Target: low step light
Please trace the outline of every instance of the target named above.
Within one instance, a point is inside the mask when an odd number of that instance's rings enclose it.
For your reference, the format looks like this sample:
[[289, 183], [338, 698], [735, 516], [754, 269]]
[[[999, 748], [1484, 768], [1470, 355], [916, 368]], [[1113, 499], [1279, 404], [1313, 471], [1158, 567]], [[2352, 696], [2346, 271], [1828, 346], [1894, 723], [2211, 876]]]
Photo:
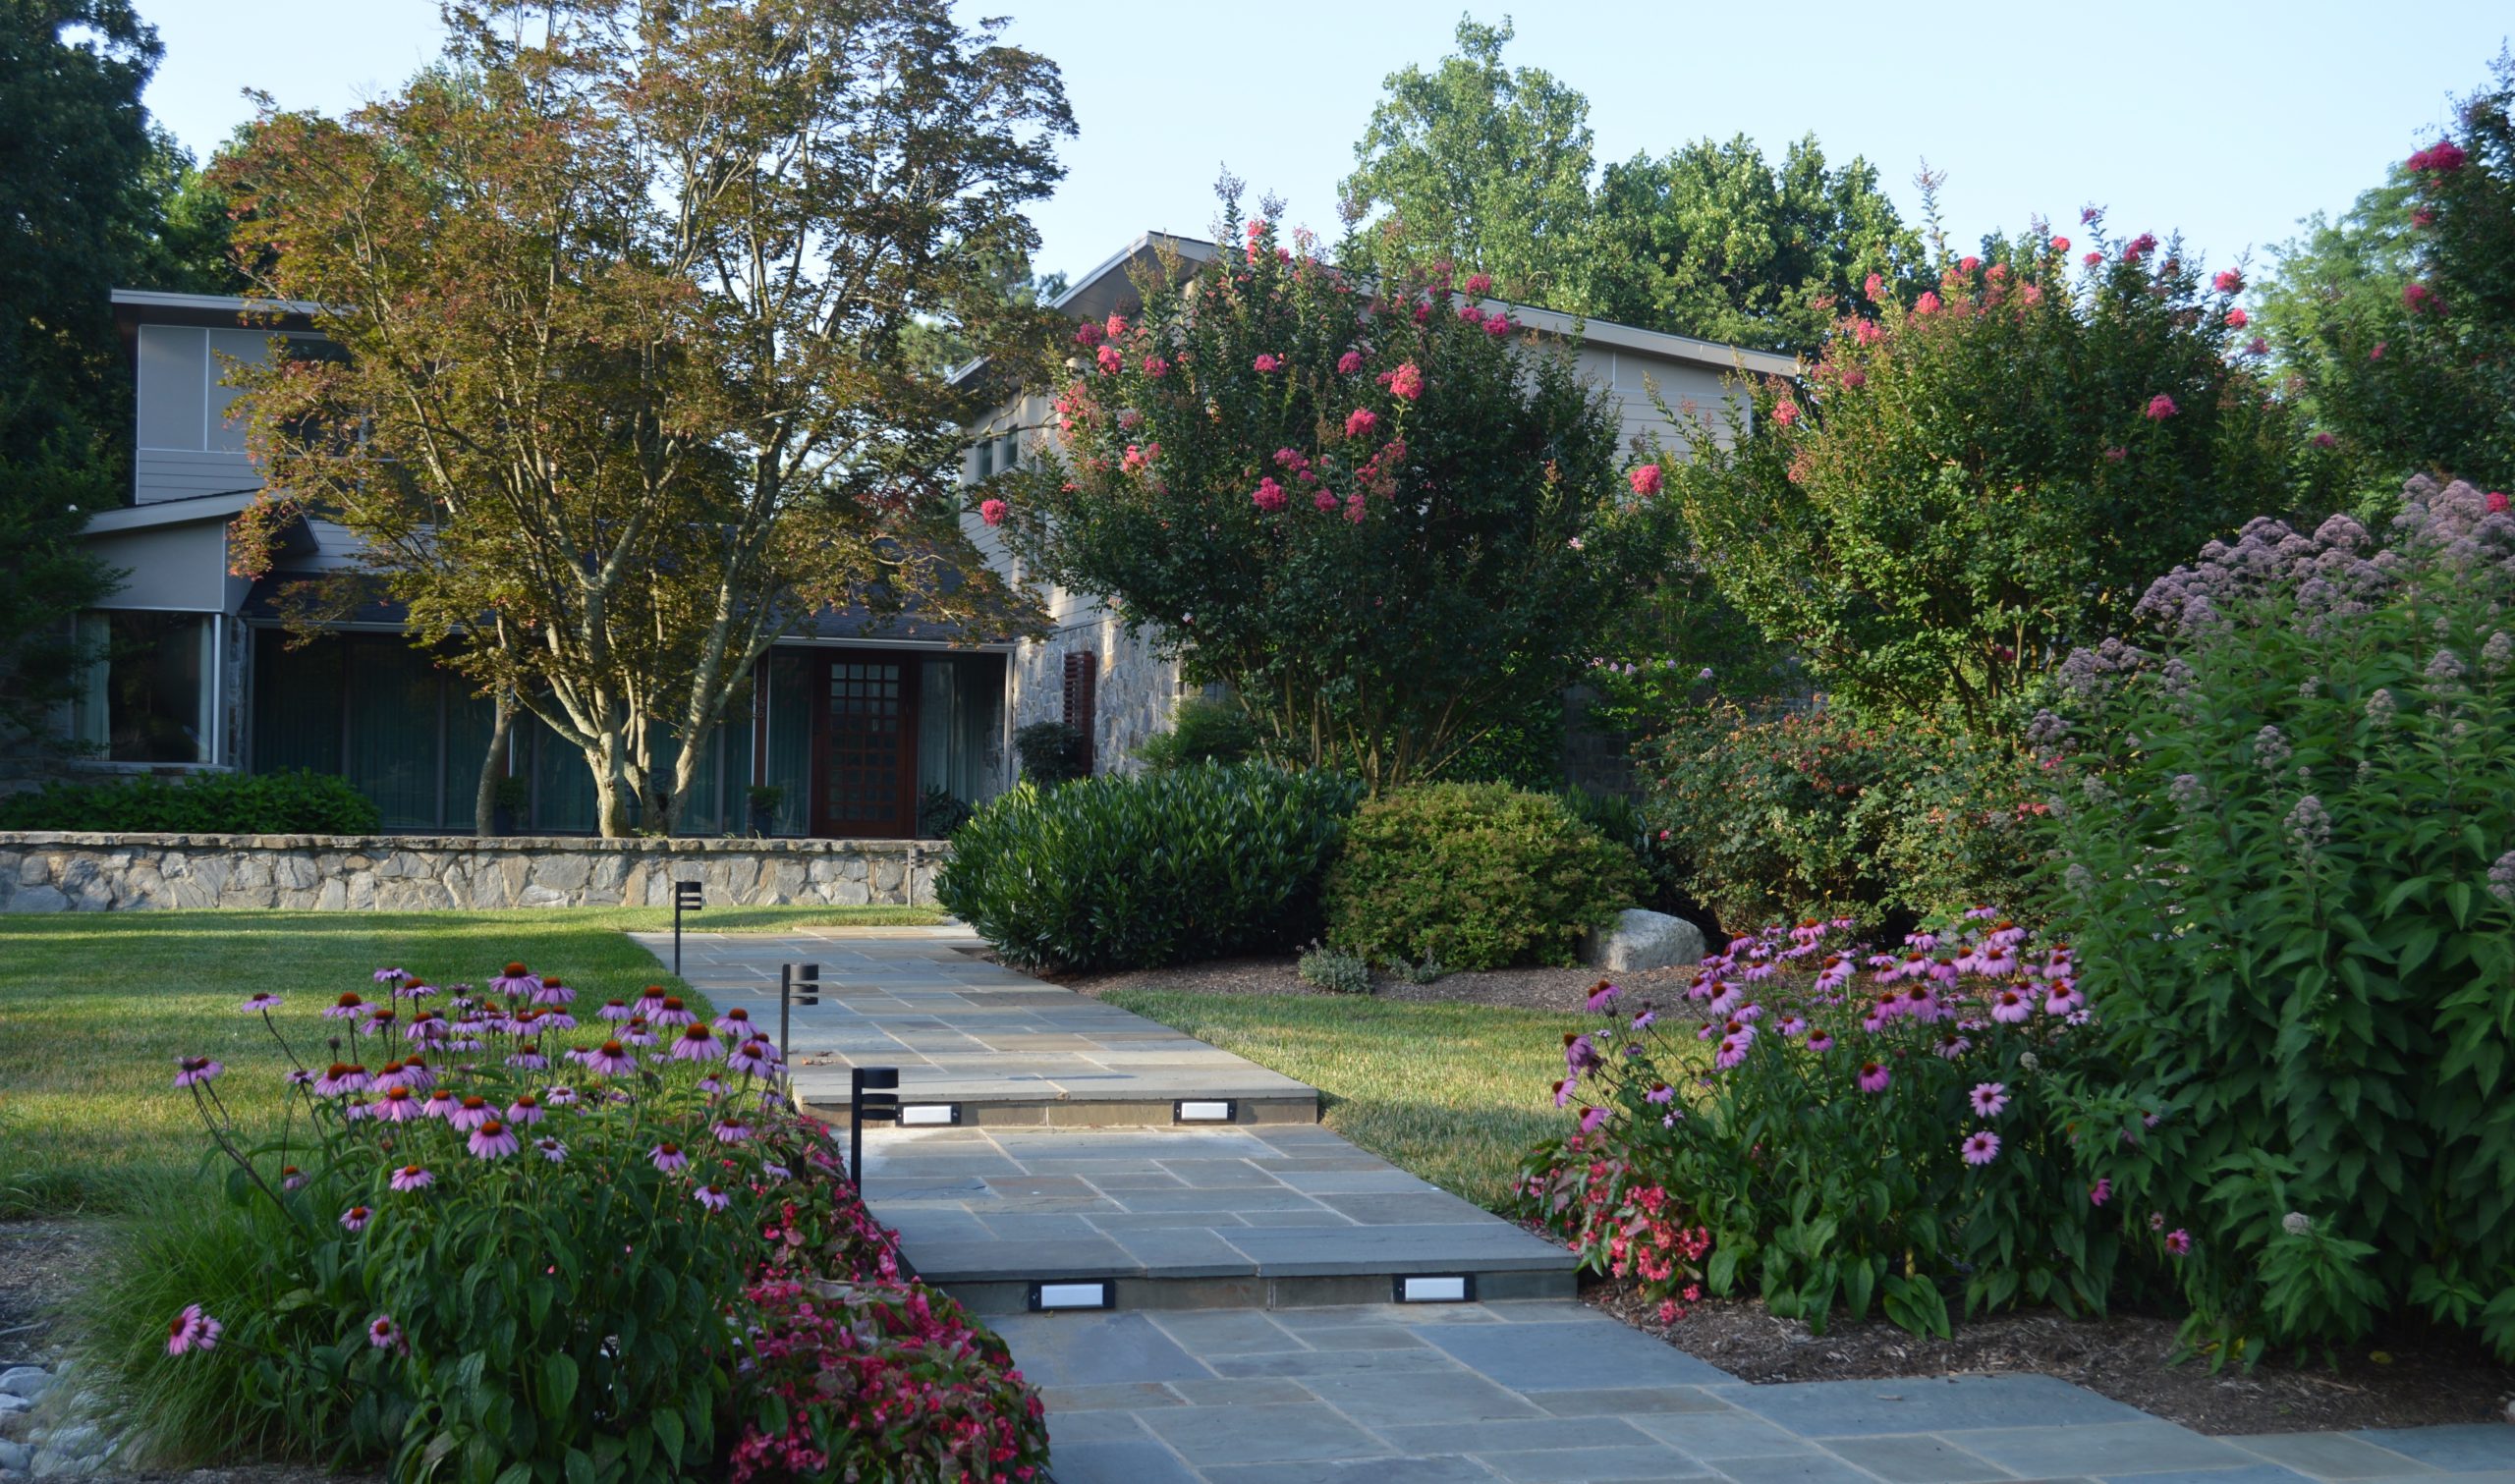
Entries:
[[1473, 1275], [1426, 1275], [1423, 1276], [1399, 1276], [1396, 1281], [1396, 1301], [1403, 1303], [1455, 1302], [1474, 1301]]
[[1174, 1123], [1230, 1123], [1236, 1120], [1236, 1100], [1181, 1100], [1174, 1104]]
[[1034, 1312], [1076, 1310], [1106, 1310], [1114, 1307], [1114, 1285], [1109, 1280], [1080, 1282], [1044, 1283], [1031, 1285], [1028, 1308]]
[[956, 1103], [906, 1104], [899, 1109], [899, 1122], [902, 1127], [927, 1127], [956, 1126], [961, 1123], [960, 1105]]

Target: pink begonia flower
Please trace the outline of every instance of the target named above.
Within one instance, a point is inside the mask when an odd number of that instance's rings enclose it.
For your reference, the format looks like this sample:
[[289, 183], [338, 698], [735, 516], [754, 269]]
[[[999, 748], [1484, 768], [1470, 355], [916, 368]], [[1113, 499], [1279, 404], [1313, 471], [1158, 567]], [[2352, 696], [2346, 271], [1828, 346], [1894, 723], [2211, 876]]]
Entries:
[[1095, 354], [1095, 360], [1100, 373], [1104, 375], [1115, 375], [1123, 366], [1123, 356], [1114, 346], [1102, 345]]
[[1359, 438], [1369, 435], [1378, 424], [1378, 415], [1369, 409], [1357, 409], [1351, 412], [1346, 420], [1345, 431], [1349, 437]]
[[2071, 248], [2071, 242], [2069, 238], [2056, 236], [2051, 240], [2050, 247], [2053, 251], [2059, 253], [2065, 253]]
[[1649, 464], [1637, 467], [1630, 472], [1629, 484], [1636, 495], [1652, 498], [1660, 492], [1663, 482], [1662, 471], [1656, 464]]
[[1925, 291], [1916, 302], [1912, 312], [1918, 317], [1924, 317], [1936, 312], [1941, 306], [1941, 300], [1934, 291]]
[[1349, 350], [1340, 357], [1336, 364], [1339, 374], [1353, 375], [1360, 370], [1364, 363], [1364, 357], [1360, 351]]
[[990, 527], [1000, 525], [1008, 513], [1009, 508], [1004, 500], [991, 498], [982, 502], [979, 507], [979, 514], [984, 523]]
[[1146, 376], [1155, 379], [1165, 376], [1170, 368], [1169, 363], [1160, 357], [1147, 355], [1142, 361], [1142, 369]]
[[1412, 361], [1401, 364], [1392, 374], [1388, 385], [1391, 394], [1405, 401], [1414, 402], [1420, 400], [1424, 389], [1423, 373]]
[[1489, 275], [1478, 273], [1467, 278], [1462, 286], [1467, 293], [1481, 295], [1489, 291], [1493, 282]]
[[1287, 494], [1274, 478], [1269, 476], [1261, 479], [1253, 496], [1253, 502], [1260, 511], [1273, 512], [1282, 510], [1287, 502]]
[[1270, 373], [1279, 369], [1282, 363], [1273, 354], [1260, 354], [1255, 359], [1253, 363], [1255, 369], [1261, 373]]
[[2249, 313], [2241, 306], [2229, 309], [2224, 318], [2224, 322], [2228, 327], [2240, 329], [2249, 324]]
[[1795, 423], [1799, 418], [1800, 412], [1795, 403], [1785, 400], [1776, 405], [1772, 412], [1773, 419], [1777, 424], [1786, 427]]
[[2147, 406], [2145, 415], [2152, 420], [2163, 420], [2177, 414], [2179, 408], [2170, 396], [2163, 393], [2154, 395]]

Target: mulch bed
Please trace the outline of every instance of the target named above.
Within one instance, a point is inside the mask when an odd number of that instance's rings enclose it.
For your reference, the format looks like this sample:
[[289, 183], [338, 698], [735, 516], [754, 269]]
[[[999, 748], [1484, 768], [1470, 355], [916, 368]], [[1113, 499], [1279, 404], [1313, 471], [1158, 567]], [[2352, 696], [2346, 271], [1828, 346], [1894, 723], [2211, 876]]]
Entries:
[[2361, 1347], [2339, 1356], [2335, 1370], [2267, 1359], [2248, 1374], [2233, 1365], [2213, 1374], [2202, 1359], [2173, 1364], [2177, 1325], [2173, 1319], [2130, 1313], [2078, 1321], [2044, 1310], [1991, 1315], [1957, 1323], [1953, 1340], [1918, 1339], [1887, 1322], [1836, 1323], [1818, 1337], [1798, 1321], [1775, 1318], [1753, 1299], [1706, 1299], [1674, 1324], [1662, 1326], [1629, 1282], [1586, 1286], [1582, 1300], [1751, 1383], [1923, 1379], [1957, 1374], [2023, 1372], [2055, 1376], [2205, 1434], [2248, 1434], [2515, 1421], [2515, 1374], [2463, 1337], [2432, 1336], [2397, 1341], [2397, 1353]]
[[[1383, 975], [1374, 975], [1372, 997], [1396, 1001], [1474, 1004], [1578, 1014], [1601, 975], [1595, 968], [1535, 968], [1454, 972], [1425, 986]], [[1042, 976], [1091, 997], [1119, 990], [1149, 990], [1206, 994], [1312, 995], [1326, 994], [1298, 978], [1294, 956], [1266, 956], [1200, 962], [1161, 969], [1091, 973], [1052, 973]], [[1695, 972], [1691, 965], [1643, 972], [1610, 974], [1631, 1000], [1655, 997], [1663, 1004], [1682, 1001]]]

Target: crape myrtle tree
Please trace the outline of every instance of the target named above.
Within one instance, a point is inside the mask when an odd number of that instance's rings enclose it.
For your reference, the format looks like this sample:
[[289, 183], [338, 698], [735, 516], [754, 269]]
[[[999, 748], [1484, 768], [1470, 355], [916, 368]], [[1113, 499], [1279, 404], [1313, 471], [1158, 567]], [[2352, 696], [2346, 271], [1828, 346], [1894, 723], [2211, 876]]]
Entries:
[[1011, 632], [1031, 610], [984, 569], [960, 533], [952, 488], [962, 418], [994, 388], [947, 383], [927, 349], [939, 321], [975, 347], [1021, 344], [1041, 311], [1000, 292], [1001, 267], [1035, 245], [1021, 208], [1057, 180], [1052, 141], [1073, 128], [1053, 64], [955, 22], [945, 0], [704, 0], [669, 7], [620, 0], [449, 4], [447, 56], [394, 96], [336, 120], [270, 109], [217, 177], [240, 218], [236, 250], [262, 296], [305, 303], [344, 356], [239, 368], [267, 493], [242, 533], [268, 539], [293, 512], [318, 508], [367, 543], [357, 578], [407, 606], [410, 631], [503, 704], [524, 707], [582, 752], [594, 779], [604, 835], [628, 833], [634, 795], [646, 830], [672, 829], [708, 737], [772, 642], [853, 603]]
[[1956, 714], [1971, 728], [2004, 731], [2024, 721], [2017, 707], [2072, 644], [2118, 630], [2151, 581], [2195, 548], [2255, 517], [2296, 508], [2300, 459], [2287, 414], [2253, 369], [2263, 357], [2239, 304], [2240, 269], [2207, 275], [2170, 241], [2110, 239], [2091, 209], [2078, 247], [2042, 227], [1943, 263], [1937, 284], [1905, 302], [1869, 281], [1881, 312], [1848, 314], [1805, 378], [1757, 380], [1726, 411], [1683, 410], [1694, 457], [1662, 460], [1666, 480], [1722, 594], [1777, 640], [1795, 646], [1819, 686], [1873, 716]]
[[1220, 250], [1190, 277], [1171, 259], [1141, 275], [1142, 311], [1082, 324], [1071, 343], [1072, 379], [1056, 399], [1055, 431], [1032, 466], [1001, 476], [980, 507], [1038, 577], [1104, 597], [1179, 658], [1188, 680], [1230, 684], [1285, 758], [1349, 769], [1377, 789], [1437, 774], [1494, 725], [1569, 683], [1656, 561], [1664, 538], [1657, 510], [1632, 499], [1618, 471], [1618, 420], [1601, 393], [1576, 376], [1569, 347], [1522, 334], [1480, 274], [1453, 284], [1445, 270], [1367, 279], [1340, 272], [1264, 217], [1245, 221], [1228, 195]]

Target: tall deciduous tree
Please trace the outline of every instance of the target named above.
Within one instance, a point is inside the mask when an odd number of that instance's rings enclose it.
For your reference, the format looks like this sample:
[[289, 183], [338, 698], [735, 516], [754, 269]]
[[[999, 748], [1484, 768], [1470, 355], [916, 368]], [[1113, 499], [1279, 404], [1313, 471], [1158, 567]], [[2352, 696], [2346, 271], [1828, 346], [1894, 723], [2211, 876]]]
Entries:
[[1376, 275], [1369, 291], [1259, 221], [1243, 223], [1227, 213], [1224, 248], [1183, 285], [1178, 263], [1142, 278], [1142, 312], [1082, 325], [1072, 348], [1079, 372], [1056, 402], [1060, 439], [980, 505], [1043, 579], [1107, 597], [1180, 659], [1190, 680], [1229, 683], [1283, 756], [1350, 768], [1377, 787], [1438, 774], [1491, 727], [1568, 685], [1659, 559], [1662, 523], [1626, 499], [1613, 408], [1574, 371], [1570, 347], [1540, 344], [1518, 330], [1481, 279]]
[[1463, 17], [1454, 33], [1459, 51], [1429, 72], [1411, 66], [1390, 76], [1357, 153], [1357, 170], [1341, 186], [1349, 212], [1380, 211], [1379, 228], [1357, 239], [1361, 263], [1389, 270], [1404, 256], [1452, 262], [1459, 274], [1487, 274], [1506, 298], [1557, 307], [1579, 307], [1591, 293], [1591, 137], [1586, 97], [1539, 69], [1506, 67], [1501, 53], [1515, 32], [1507, 20], [1496, 27]]
[[607, 836], [627, 832], [633, 793], [648, 829], [672, 828], [713, 729], [773, 641], [856, 604], [1011, 632], [1031, 614], [962, 539], [952, 498], [961, 419], [995, 389], [947, 382], [928, 354], [935, 317], [983, 350], [1030, 340], [1038, 310], [1001, 293], [997, 264], [1025, 259], [1035, 239], [1020, 209], [1057, 180], [1052, 143], [1072, 128], [1053, 64], [954, 21], [946, 0], [597, 0], [553, 4], [485, 0], [448, 5], [449, 55], [397, 95], [339, 120], [271, 111], [219, 177], [250, 224], [238, 248], [267, 296], [307, 302], [344, 359], [281, 361], [249, 374], [252, 445], [269, 480], [262, 530], [289, 507], [321, 506], [367, 542], [363, 574], [407, 606], [415, 637], [444, 643], [462, 672], [528, 708], [586, 757]]

